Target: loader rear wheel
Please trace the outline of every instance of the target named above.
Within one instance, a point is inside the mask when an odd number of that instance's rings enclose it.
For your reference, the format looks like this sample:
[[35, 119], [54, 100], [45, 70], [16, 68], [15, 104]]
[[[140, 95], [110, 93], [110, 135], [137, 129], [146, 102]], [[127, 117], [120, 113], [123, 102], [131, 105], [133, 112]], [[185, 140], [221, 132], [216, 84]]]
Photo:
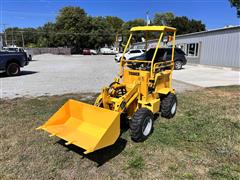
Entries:
[[161, 116], [166, 118], [168, 119], [173, 118], [176, 113], [177, 107], [177, 98], [175, 94], [171, 93], [170, 93], [161, 100], [160, 110], [161, 112]]
[[147, 138], [151, 133], [153, 129], [153, 125], [154, 117], [153, 113], [148, 109], [146, 108], [141, 108], [134, 113], [132, 118], [129, 123], [131, 136], [131, 139], [136, 142], [141, 142], [147, 139]]

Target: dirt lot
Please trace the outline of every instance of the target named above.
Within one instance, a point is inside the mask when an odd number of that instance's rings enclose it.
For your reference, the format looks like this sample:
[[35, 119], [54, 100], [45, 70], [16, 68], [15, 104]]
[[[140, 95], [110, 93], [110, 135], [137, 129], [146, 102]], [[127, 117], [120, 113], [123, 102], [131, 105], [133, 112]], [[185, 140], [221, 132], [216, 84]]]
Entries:
[[34, 98], [19, 98], [11, 100], [0, 100], [0, 179], [240, 179], [240, 118], [239, 114], [240, 100], [240, 86], [234, 86], [232, 87], [208, 88], [203, 91], [186, 92], [178, 94], [179, 107], [176, 116], [171, 120], [160, 118], [155, 121], [155, 128], [153, 133], [148, 140], [142, 143], [133, 143], [130, 138], [128, 131], [124, 131], [119, 140], [112, 146], [93, 153], [88, 155], [83, 155], [83, 150], [75, 146], [66, 146], [63, 141], [55, 137], [50, 138], [45, 132], [34, 130], [44, 122], [69, 98], [77, 99], [85, 102], [92, 103], [97, 94], [72, 94], [61, 96], [44, 97]]
[[[100, 92], [102, 87], [108, 85], [112, 82], [114, 78], [119, 72], [119, 64], [115, 63], [113, 56], [67, 56], [57, 55], [46, 54], [42, 55], [34, 56], [34, 61], [30, 62], [30, 64], [24, 68], [21, 76], [17, 77], [4, 77], [2, 74], [0, 77], [0, 97], [5, 98], [10, 98], [26, 96], [31, 97], [46, 95], [56, 95], [70, 93], [96, 92]], [[193, 85], [188, 84], [178, 81], [174, 81], [173, 86], [180, 92], [191, 89], [195, 89], [198, 87]]]

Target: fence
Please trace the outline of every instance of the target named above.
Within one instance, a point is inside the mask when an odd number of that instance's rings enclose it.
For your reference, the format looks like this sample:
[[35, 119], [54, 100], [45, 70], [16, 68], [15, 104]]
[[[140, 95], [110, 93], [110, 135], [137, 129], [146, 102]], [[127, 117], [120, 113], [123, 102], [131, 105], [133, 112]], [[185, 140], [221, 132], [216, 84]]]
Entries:
[[71, 48], [27, 48], [31, 50], [32, 50], [34, 55], [41, 54], [45, 54], [47, 53], [61, 55], [71, 55]]

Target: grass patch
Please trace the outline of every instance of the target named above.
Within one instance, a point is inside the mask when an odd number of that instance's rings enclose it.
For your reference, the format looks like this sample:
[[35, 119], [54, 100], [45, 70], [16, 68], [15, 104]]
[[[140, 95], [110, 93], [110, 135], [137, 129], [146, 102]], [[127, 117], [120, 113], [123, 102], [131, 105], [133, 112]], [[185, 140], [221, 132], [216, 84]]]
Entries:
[[228, 87], [207, 88], [203, 90], [182, 93], [178, 95], [178, 107], [177, 114], [173, 119], [169, 120], [160, 117], [154, 124], [154, 131], [147, 141], [140, 143], [135, 143], [131, 141], [128, 131], [122, 134], [121, 139], [113, 146], [91, 154], [86, 156], [82, 154], [83, 150], [74, 146], [65, 146], [64, 143], [55, 137], [51, 138], [43, 131], [36, 131], [35, 128], [41, 125], [70, 98], [90, 103], [93, 103], [96, 96], [95, 94], [71, 94], [62, 96], [42, 97], [33, 99], [23, 98], [19, 98], [11, 100], [0, 100], [0, 179], [51, 179], [55, 178], [60, 179], [84, 179], [89, 178], [108, 179], [113, 177], [120, 179], [128, 178], [149, 179], [240, 179], [240, 117], [239, 113], [240, 101], [240, 86], [230, 86]]
[[128, 167], [130, 168], [139, 169], [139, 170], [143, 169], [144, 165], [144, 161], [143, 157], [137, 154], [134, 154], [132, 158], [130, 158], [130, 160], [128, 162]]

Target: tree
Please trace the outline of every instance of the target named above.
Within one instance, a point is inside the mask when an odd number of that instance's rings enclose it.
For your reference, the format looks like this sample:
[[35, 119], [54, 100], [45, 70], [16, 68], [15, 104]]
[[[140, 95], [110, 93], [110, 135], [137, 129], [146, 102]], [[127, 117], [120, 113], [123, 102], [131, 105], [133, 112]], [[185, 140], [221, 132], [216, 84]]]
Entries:
[[185, 16], [174, 16], [174, 14], [170, 12], [166, 12], [168, 13], [156, 13], [153, 20], [153, 24], [156, 25], [163, 25], [175, 27], [177, 30], [177, 34], [183, 34], [195, 32], [204, 31], [205, 29], [205, 25], [200, 21], [193, 19], [189, 19]]
[[165, 13], [155, 13], [153, 21], [153, 24], [158, 25], [168, 25], [172, 24], [172, 22], [175, 16], [174, 15], [172, 12], [167, 12]]
[[114, 16], [106, 16], [106, 19], [107, 23], [111, 25], [114, 31], [114, 32], [118, 32], [121, 31], [122, 27], [122, 26], [124, 22], [121, 18]]
[[128, 30], [135, 26], [142, 26], [146, 25], [146, 23], [144, 19], [138, 18], [133, 20], [127, 21], [127, 22], [123, 24], [123, 29]]
[[76, 47], [74, 48], [79, 49], [86, 47], [86, 44], [88, 40], [87, 35], [89, 27], [90, 19], [87, 15], [84, 10], [79, 7], [75, 7], [69, 6], [61, 9], [59, 14], [56, 19], [56, 23], [57, 39], [59, 46]]
[[84, 10], [78, 7], [73, 7], [69, 6], [61, 9], [59, 14], [56, 19], [56, 23], [47, 23], [43, 26], [37, 29], [41, 34], [38, 40], [38, 46], [43, 47], [60, 47], [58, 46], [64, 47], [64, 46], [72, 48], [74, 52], [80, 52], [81, 49], [86, 48], [99, 48], [105, 45], [112, 45], [115, 39], [114, 27], [116, 29], [122, 26], [123, 21], [119, 18], [115, 17], [95, 17], [87, 16]]
[[37, 43], [39, 47], [55, 47], [60, 46], [59, 41], [57, 39], [57, 35], [56, 24], [54, 23], [49, 22], [45, 24], [44, 23], [43, 27], [39, 27], [37, 30], [39, 34], [38, 42]]
[[203, 22], [196, 20], [192, 19], [192, 21], [191, 19], [189, 23], [190, 25], [189, 33], [196, 32], [205, 31], [206, 29], [205, 25], [201, 23]]
[[240, 1], [238, 0], [229, 0], [232, 7], [236, 7], [237, 11], [237, 16], [240, 17]]
[[20, 36], [20, 34], [21, 36], [20, 31], [23, 30], [17, 27], [11, 27], [13, 28], [9, 28], [5, 29], [5, 32], [3, 32], [7, 35], [6, 36], [5, 42], [7, 42], [9, 46], [10, 44], [13, 45], [22, 46], [22, 40]]
[[[55, 22], [49, 22], [38, 28], [21, 28], [15, 27], [6, 29], [5, 31], [7, 36], [8, 44], [11, 44], [12, 40], [14, 45], [22, 46], [22, 38], [24, 36], [25, 46], [32, 47], [71, 47], [77, 52], [84, 48], [100, 48], [106, 44], [111, 45], [114, 43], [116, 34], [123, 35], [123, 40], [122, 45], [126, 44], [131, 28], [137, 26], [142, 26], [146, 25], [145, 20], [140, 18], [125, 22], [121, 19], [115, 16], [99, 17], [94, 17], [88, 16], [84, 10], [79, 7], [68, 6], [61, 9], [60, 10]], [[177, 28], [177, 34], [182, 34], [201, 31], [205, 31], [205, 25], [200, 21], [192, 19], [188, 19], [186, 16], [179, 17], [170, 12], [164, 13], [156, 13], [153, 20], [153, 25], [163, 25], [172, 26]], [[137, 32], [133, 34], [133, 42], [138, 42], [142, 41], [146, 34], [143, 32]], [[157, 38], [160, 34], [148, 33], [148, 39], [152, 39]]]
[[183, 17], [175, 17], [172, 21], [170, 25], [171, 26], [175, 27], [177, 29], [177, 33], [178, 35], [183, 34], [191, 33], [196, 32], [203, 31], [205, 30], [205, 26], [201, 21], [193, 20], [195, 19], [190, 20], [185, 16], [181, 16]]
[[22, 28], [14, 27], [12, 28], [7, 28], [4, 33], [6, 33], [7, 40], [6, 38], [5, 42], [7, 42], [9, 46], [10, 44], [12, 45], [23, 46], [23, 40], [26, 47], [29, 46], [31, 44], [36, 44], [38, 38], [36, 33], [36, 29], [32, 28]]
[[108, 23], [104, 17], [91, 17], [90, 20], [89, 35], [87, 36], [88, 38], [88, 42], [85, 47], [97, 49], [104, 46], [105, 44], [110, 45], [112, 45], [115, 39], [115, 35], [114, 30], [110, 23]]
[[[124, 37], [123, 41], [124, 43], [125, 44], [127, 40], [127, 38], [129, 35], [130, 29], [133, 27], [138, 26], [142, 26], [146, 25], [146, 23], [144, 19], [138, 18], [139, 19], [135, 19], [127, 22], [123, 24], [123, 31], [122, 33]], [[134, 33], [133, 38], [133, 42], [141, 42], [142, 39], [141, 38], [145, 36], [143, 32], [138, 32], [140, 33]]]

